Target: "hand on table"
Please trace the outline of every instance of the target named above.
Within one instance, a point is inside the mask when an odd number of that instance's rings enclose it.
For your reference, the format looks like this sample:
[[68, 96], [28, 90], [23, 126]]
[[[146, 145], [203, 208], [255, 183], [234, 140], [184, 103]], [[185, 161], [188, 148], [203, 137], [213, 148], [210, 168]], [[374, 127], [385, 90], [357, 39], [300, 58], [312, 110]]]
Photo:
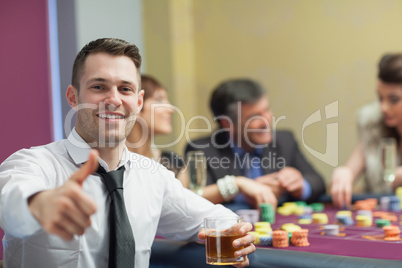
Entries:
[[334, 170], [332, 175], [331, 182], [331, 193], [333, 204], [337, 207], [342, 208], [345, 206], [347, 207], [351, 205], [352, 187], [353, 175], [350, 169], [346, 167], [339, 167]]
[[397, 166], [399, 167], [396, 167], [395, 172], [395, 179], [392, 186], [394, 192], [398, 187], [401, 187], [402, 185], [402, 168], [401, 166]]
[[299, 200], [301, 196], [303, 191], [303, 177], [300, 171], [292, 167], [285, 167], [278, 172], [277, 176], [280, 184], [285, 190], [287, 192], [294, 198]]
[[244, 177], [236, 177], [236, 183], [239, 187], [239, 191], [244, 194], [248, 201], [252, 205], [256, 208], [259, 208], [260, 204], [265, 203], [273, 204], [272, 205], [275, 209], [277, 205], [277, 199], [275, 195], [270, 187], [266, 185], [251, 179]]
[[87, 227], [91, 225], [90, 216], [96, 212], [96, 205], [82, 190], [82, 184], [88, 176], [97, 170], [98, 164], [98, 152], [91, 150], [88, 161], [77, 171], [75, 172], [65, 184], [57, 188], [40, 192], [32, 196], [28, 199], [29, 207], [32, 213], [46, 231], [50, 233], [55, 234], [67, 240], [71, 240], [75, 234], [82, 235]]
[[[241, 249], [236, 251], [235, 252], [235, 257], [240, 257], [244, 256], [244, 260], [243, 262], [232, 266], [239, 267], [245, 267], [249, 266], [249, 261], [247, 255], [253, 253], [256, 249], [254, 245], [255, 238], [252, 234], [246, 234], [254, 228], [252, 227], [251, 223], [247, 222], [242, 222], [244, 223], [239, 224], [239, 229], [240, 227], [239, 233], [244, 236], [233, 241], [233, 246], [234, 248], [238, 248], [245, 247]], [[204, 228], [199, 231], [198, 238], [202, 240], [206, 240], [205, 230]]]
[[276, 173], [272, 173], [261, 176], [255, 179], [255, 181], [257, 181], [270, 187], [277, 198], [278, 198], [284, 194], [285, 190], [281, 185], [279, 182], [278, 176], [278, 172], [274, 172]]

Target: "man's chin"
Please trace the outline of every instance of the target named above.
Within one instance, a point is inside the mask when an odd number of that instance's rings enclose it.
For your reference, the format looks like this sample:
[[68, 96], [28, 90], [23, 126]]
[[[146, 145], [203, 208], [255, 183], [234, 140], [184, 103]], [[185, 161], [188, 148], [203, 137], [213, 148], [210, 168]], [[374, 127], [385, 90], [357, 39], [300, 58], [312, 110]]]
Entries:
[[270, 134], [269, 136], [259, 137], [254, 137], [256, 138], [252, 139], [252, 143], [258, 145], [266, 145], [272, 142], [272, 137]]
[[114, 147], [118, 145], [120, 143], [125, 141], [125, 135], [105, 135], [107, 136], [100, 137], [100, 138], [98, 141], [99, 146], [102, 147]]
[[397, 126], [397, 123], [393, 120], [385, 120], [385, 125], [388, 127], [392, 128]]

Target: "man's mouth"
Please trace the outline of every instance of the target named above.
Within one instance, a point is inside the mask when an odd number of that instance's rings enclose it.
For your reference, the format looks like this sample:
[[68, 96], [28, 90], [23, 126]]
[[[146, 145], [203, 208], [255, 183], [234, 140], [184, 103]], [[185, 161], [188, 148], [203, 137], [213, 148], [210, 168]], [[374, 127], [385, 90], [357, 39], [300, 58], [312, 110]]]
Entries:
[[119, 114], [99, 114], [97, 115], [99, 118], [106, 119], [124, 119], [124, 116]]

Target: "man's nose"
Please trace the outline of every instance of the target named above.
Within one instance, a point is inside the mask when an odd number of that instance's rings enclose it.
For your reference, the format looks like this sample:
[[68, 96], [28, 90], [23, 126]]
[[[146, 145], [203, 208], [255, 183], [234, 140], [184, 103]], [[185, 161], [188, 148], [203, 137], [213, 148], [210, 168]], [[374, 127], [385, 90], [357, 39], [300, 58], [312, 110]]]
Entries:
[[380, 108], [383, 113], [387, 111], [389, 109], [389, 105], [386, 101], [382, 100], [381, 100], [380, 104]]
[[112, 88], [107, 92], [106, 97], [104, 100], [105, 105], [111, 107], [111, 106], [116, 107], [120, 106], [122, 103], [120, 96], [120, 94], [117, 88]]

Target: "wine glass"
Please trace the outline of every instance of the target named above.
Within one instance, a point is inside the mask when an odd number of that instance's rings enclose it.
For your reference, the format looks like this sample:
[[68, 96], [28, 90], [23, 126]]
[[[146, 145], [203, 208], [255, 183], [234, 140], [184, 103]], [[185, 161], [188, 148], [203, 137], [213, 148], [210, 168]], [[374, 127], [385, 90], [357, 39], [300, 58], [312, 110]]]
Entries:
[[396, 159], [396, 148], [397, 148], [396, 144], [396, 140], [393, 138], [382, 138], [380, 144], [382, 160], [383, 168], [383, 178], [387, 186], [387, 193], [390, 194], [392, 193], [392, 185], [395, 179]]
[[207, 181], [207, 170], [206, 157], [202, 151], [191, 151], [186, 154], [187, 161], [187, 165], [189, 177], [189, 189], [193, 191], [202, 197], [203, 189], [206, 185]]

